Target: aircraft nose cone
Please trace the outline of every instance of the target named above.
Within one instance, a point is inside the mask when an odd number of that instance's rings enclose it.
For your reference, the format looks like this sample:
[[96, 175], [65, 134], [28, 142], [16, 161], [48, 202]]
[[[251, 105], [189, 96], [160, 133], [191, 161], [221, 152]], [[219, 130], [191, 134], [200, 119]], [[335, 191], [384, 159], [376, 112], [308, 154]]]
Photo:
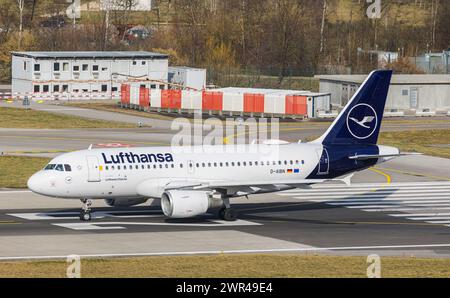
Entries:
[[41, 193], [42, 185], [43, 187], [42, 182], [43, 182], [39, 174], [40, 173], [37, 173], [30, 177], [27, 182], [27, 185], [30, 190], [36, 193]]

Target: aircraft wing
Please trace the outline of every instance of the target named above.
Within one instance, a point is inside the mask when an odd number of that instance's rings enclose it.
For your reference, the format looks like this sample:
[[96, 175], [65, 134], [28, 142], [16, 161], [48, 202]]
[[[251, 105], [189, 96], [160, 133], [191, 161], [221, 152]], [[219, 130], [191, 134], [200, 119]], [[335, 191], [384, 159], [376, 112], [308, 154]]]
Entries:
[[206, 189], [231, 188], [242, 187], [259, 187], [276, 186], [285, 185], [293, 187], [302, 188], [309, 185], [327, 182], [342, 182], [350, 186], [353, 173], [341, 179], [301, 179], [303, 180], [293, 179], [279, 180], [275, 182], [274, 181], [254, 180], [245, 181], [241, 180], [237, 181], [214, 181], [202, 183], [202, 185], [193, 187], [193, 189], [197, 190]]
[[238, 195], [244, 195], [256, 193], [260, 190], [271, 190], [276, 191], [283, 187], [302, 188], [309, 188], [310, 185], [327, 182], [342, 182], [350, 187], [353, 174], [341, 179], [290, 179], [274, 181], [268, 180], [241, 180], [237, 181], [233, 180], [181, 180], [166, 178], [163, 181], [154, 179], [145, 181], [138, 186], [137, 191], [138, 194], [144, 196], [154, 196], [153, 188], [159, 187], [161, 192], [173, 190], [196, 190], [200, 191], [219, 190], [225, 190], [229, 193], [232, 193]]

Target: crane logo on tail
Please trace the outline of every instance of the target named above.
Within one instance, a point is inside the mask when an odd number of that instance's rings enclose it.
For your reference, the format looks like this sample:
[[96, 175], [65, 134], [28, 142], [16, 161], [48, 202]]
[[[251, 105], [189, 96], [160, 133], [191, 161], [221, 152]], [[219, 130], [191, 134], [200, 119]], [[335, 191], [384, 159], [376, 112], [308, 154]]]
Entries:
[[367, 139], [375, 133], [378, 123], [378, 117], [373, 107], [367, 104], [360, 104], [353, 107], [347, 115], [347, 127], [349, 131], [352, 136], [358, 139]]

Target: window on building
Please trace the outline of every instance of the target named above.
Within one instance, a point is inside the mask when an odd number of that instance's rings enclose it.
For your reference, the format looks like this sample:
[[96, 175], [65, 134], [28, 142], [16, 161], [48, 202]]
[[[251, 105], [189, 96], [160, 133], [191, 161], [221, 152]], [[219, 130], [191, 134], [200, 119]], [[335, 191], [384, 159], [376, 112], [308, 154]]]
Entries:
[[34, 85], [33, 89], [35, 93], [36, 92], [40, 92], [40, 85]]
[[53, 70], [56, 71], [60, 71], [60, 63], [59, 62], [55, 62], [54, 65]]
[[101, 85], [101, 91], [103, 92], [107, 92], [108, 90], [107, 85]]
[[62, 85], [62, 91], [64, 92], [68, 92], [68, 85]]
[[112, 92], [117, 92], [118, 91], [118, 87], [112, 87]]
[[109, 69], [106, 67], [102, 67], [101, 71], [102, 70], [103, 71], [107, 71]]
[[82, 71], [88, 71], [88, 64], [82, 64]]
[[402, 92], [402, 96], [408, 96], [409, 94], [409, 90], [407, 89], [403, 89]]
[[93, 66], [93, 71], [98, 71], [99, 69], [99, 65], [93, 65], [92, 68]]
[[53, 92], [59, 92], [59, 85], [53, 85]]
[[80, 69], [79, 65], [74, 65], [73, 67], [73, 71], [79, 71]]
[[43, 85], [43, 92], [49, 92], [49, 85]]
[[146, 61], [142, 61], [141, 63], [142, 65], [146, 65]]
[[150, 85], [151, 90], [152, 89], [156, 89], [156, 85], [155, 84], [151, 84], [153, 85]]
[[34, 71], [38, 72], [39, 70], [40, 72], [40, 64], [34, 64]]
[[137, 61], [133, 61], [132, 64], [133, 65], [137, 65]]
[[64, 62], [63, 65], [63, 71], [68, 71], [69, 69], [69, 63], [68, 62]]
[[23, 69], [26, 70], [27, 70], [27, 64], [25, 60], [23, 64]]

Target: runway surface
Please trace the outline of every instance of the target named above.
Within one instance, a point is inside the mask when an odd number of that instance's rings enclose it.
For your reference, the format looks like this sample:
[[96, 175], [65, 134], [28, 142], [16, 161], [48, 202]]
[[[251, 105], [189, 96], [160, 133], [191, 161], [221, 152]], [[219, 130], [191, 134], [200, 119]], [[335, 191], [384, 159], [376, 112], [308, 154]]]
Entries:
[[[400, 158], [356, 174], [351, 187], [340, 184], [314, 186], [312, 190], [297, 190], [274, 194], [250, 196], [250, 201], [240, 197], [232, 202], [240, 214], [239, 220], [231, 223], [218, 220], [215, 213], [188, 220], [174, 220], [166, 219], [155, 202], [127, 209], [108, 208], [101, 200], [94, 203], [94, 221], [87, 223], [78, 221], [79, 201], [51, 199], [36, 195], [26, 190], [0, 190], [0, 244], [0, 259], [6, 260], [28, 258], [53, 258], [76, 254], [87, 256], [114, 256], [227, 253], [315, 253], [357, 255], [376, 253], [383, 255], [442, 257], [450, 258], [450, 160], [425, 156], [410, 156]], [[86, 148], [92, 143], [124, 143], [139, 146], [153, 146], [169, 144], [174, 132], [169, 129], [167, 121], [163, 125], [140, 129], [46, 130], [20, 129], [0, 129], [0, 151], [16, 154], [24, 154], [52, 156], [61, 152]], [[299, 127], [287, 127], [281, 131], [281, 138], [293, 141], [312, 135], [320, 135], [330, 123], [320, 123]], [[382, 128], [386, 131], [393, 130], [443, 128], [450, 128], [450, 120], [436, 123], [419, 123], [404, 125], [388, 121]], [[137, 121], [131, 115], [128, 121]], [[102, 114], [106, 118], [112, 115]]]
[[397, 168], [410, 164], [409, 156], [385, 164], [383, 168], [364, 171], [357, 174], [351, 187], [340, 184], [315, 185], [312, 190], [296, 190], [273, 194], [251, 196], [250, 200], [237, 199], [232, 202], [240, 214], [237, 222], [225, 222], [217, 219], [215, 213], [188, 220], [165, 219], [158, 206], [143, 205], [126, 209], [106, 208], [102, 201], [95, 201], [93, 221], [88, 223], [78, 221], [79, 202], [41, 197], [26, 190], [5, 190], [0, 192], [0, 242], [7, 244], [0, 247], [0, 258], [4, 260], [27, 258], [53, 258], [76, 254], [87, 256], [115, 256], [224, 253], [273, 253], [315, 253], [357, 255], [367, 255], [371, 253], [386, 255], [440, 257], [450, 257], [450, 175], [443, 169], [441, 178], [422, 171], [422, 176], [418, 175], [422, 167], [439, 163], [446, 170], [450, 164], [448, 160], [422, 156], [422, 166], [417, 161], [405, 171]]

